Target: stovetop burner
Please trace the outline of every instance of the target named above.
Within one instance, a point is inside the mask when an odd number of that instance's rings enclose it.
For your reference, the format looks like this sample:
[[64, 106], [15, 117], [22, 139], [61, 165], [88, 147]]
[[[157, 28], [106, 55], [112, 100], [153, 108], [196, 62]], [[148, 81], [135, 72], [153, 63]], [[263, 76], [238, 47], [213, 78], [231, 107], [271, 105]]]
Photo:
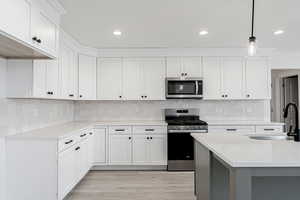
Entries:
[[172, 120], [167, 120], [165, 121], [169, 124], [167, 125], [180, 125], [184, 126], [197, 125], [206, 125], [208, 124], [204, 121], [197, 119], [193, 120], [185, 119], [170, 119]]

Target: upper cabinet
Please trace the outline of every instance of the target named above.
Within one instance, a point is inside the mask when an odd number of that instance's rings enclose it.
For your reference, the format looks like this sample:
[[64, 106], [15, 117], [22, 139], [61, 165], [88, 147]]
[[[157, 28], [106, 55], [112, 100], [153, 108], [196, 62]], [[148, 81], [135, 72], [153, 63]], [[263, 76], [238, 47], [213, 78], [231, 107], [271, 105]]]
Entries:
[[123, 66], [122, 59], [120, 58], [99, 58], [97, 64], [97, 99], [104, 100], [121, 100], [123, 99], [122, 88], [122, 78]]
[[167, 77], [183, 78], [196, 77], [202, 77], [202, 66], [201, 57], [167, 57]]
[[166, 59], [158, 57], [156, 58], [102, 58], [98, 59], [97, 78], [97, 99], [102, 100], [164, 100], [165, 98], [165, 60]]
[[56, 58], [58, 50], [58, 39], [59, 31], [58, 27], [60, 15], [62, 14], [61, 10], [55, 8], [47, 1], [25, 0], [2, 0], [0, 8], [0, 56], [8, 58]]
[[204, 99], [217, 99], [231, 100], [246, 99], [270, 99], [270, 94], [269, 79], [270, 69], [268, 66], [265, 58], [244, 59], [240, 57], [203, 57], [203, 67], [204, 89]]
[[78, 95], [78, 71], [77, 56], [77, 52], [71, 47], [70, 47], [62, 42], [60, 46], [59, 62], [60, 70], [60, 79], [59, 83], [61, 92], [61, 97], [65, 99], [77, 99]]
[[32, 43], [35, 47], [40, 49], [52, 55], [57, 56], [58, 46], [58, 41], [59, 31], [58, 27], [51, 19], [44, 10], [37, 6], [34, 6], [32, 10], [32, 26], [31, 35]]
[[85, 55], [79, 55], [78, 67], [79, 69], [79, 89], [78, 87], [79, 95], [79, 99], [82, 100], [95, 100], [96, 98], [96, 80], [97, 76], [96, 72], [97, 70], [96, 57]]
[[271, 71], [268, 64], [268, 60], [265, 58], [250, 58], [246, 60], [245, 69], [245, 97], [248, 99], [271, 99], [271, 82], [270, 73]]

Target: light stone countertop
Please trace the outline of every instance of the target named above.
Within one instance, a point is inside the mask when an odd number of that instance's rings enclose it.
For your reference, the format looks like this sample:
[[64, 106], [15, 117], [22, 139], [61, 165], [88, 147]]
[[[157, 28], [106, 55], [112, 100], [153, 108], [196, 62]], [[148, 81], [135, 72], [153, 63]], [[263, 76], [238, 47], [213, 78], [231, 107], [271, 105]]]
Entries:
[[[233, 167], [300, 167], [300, 143], [292, 140], [289, 141], [285, 140], [278, 140], [266, 141], [250, 139], [247, 135], [226, 134], [222, 133], [216, 134], [217, 133], [208, 134], [192, 134], [195, 140], [199, 142], [227, 164]], [[287, 135], [285, 134], [278, 134], [281, 135]]]
[[239, 121], [231, 120], [233, 121], [216, 120], [209, 120], [207, 121], [208, 125], [216, 126], [229, 125], [233, 125], [237, 126], [242, 125], [242, 126], [244, 125], [261, 126], [282, 126], [286, 123], [277, 122], [273, 122], [259, 121]]
[[70, 134], [90, 128], [100, 126], [126, 126], [124, 125], [133, 126], [143, 126], [141, 125], [150, 126], [165, 126], [167, 125], [165, 121], [73, 121], [75, 122], [71, 122], [53, 126], [37, 129], [30, 131], [19, 133], [13, 135], [5, 136], [9, 139], [21, 139], [19, 138], [26, 139], [26, 138], [30, 139], [34, 138], [39, 139], [61, 139], [69, 136]]

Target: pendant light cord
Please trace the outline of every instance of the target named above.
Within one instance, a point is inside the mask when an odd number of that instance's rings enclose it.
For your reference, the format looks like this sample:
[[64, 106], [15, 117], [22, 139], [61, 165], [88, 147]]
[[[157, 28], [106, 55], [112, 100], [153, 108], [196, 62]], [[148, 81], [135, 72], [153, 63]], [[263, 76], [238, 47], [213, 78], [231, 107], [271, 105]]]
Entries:
[[252, 26], [251, 37], [255, 36], [254, 35], [254, 21], [255, 7], [255, 0], [253, 0], [252, 5]]

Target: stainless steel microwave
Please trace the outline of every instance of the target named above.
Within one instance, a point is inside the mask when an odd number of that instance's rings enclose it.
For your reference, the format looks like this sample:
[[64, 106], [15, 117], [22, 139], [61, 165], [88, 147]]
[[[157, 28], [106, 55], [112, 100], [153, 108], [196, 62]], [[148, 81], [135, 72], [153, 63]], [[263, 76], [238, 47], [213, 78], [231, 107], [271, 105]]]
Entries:
[[187, 78], [183, 79], [177, 78], [166, 78], [166, 98], [169, 99], [202, 99], [203, 97], [203, 82], [202, 78]]

